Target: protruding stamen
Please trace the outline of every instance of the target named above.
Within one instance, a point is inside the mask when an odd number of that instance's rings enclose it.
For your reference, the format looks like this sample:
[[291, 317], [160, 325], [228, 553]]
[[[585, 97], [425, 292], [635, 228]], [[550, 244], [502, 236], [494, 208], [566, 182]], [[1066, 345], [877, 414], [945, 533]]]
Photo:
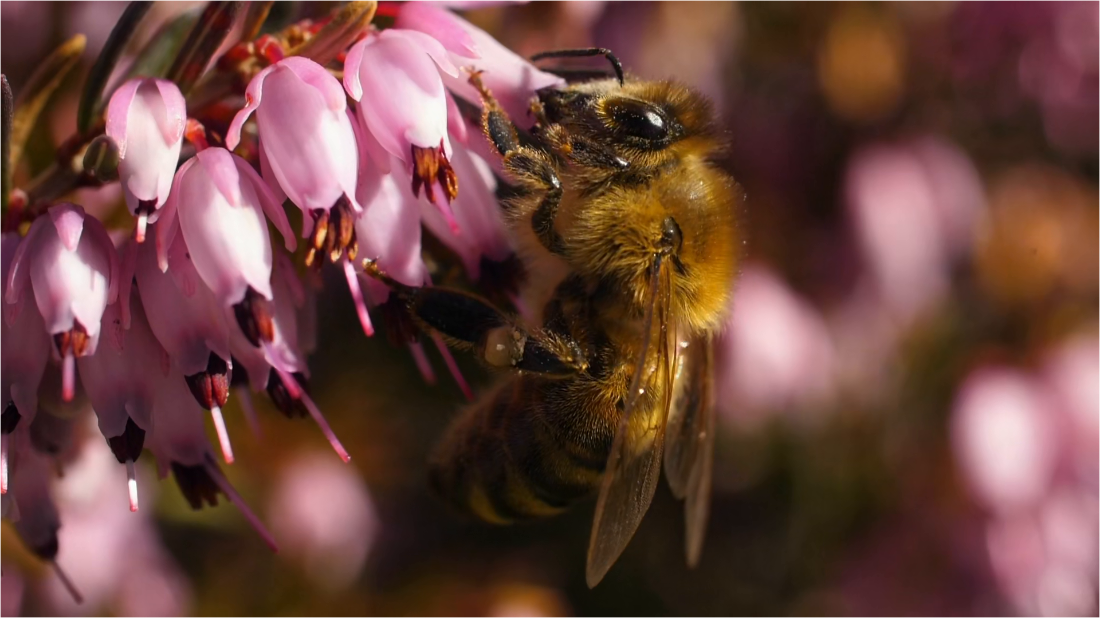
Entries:
[[[444, 217], [454, 235], [459, 235], [459, 227], [449, 206], [450, 202], [455, 199], [458, 193], [458, 178], [448, 160], [441, 140], [439, 146], [431, 148], [411, 147], [413, 163], [411, 189], [414, 196], [419, 196], [422, 188], [426, 199], [435, 205]], [[437, 201], [435, 189], [437, 184], [442, 193]]]
[[462, 375], [454, 358], [451, 354], [445, 343], [439, 335], [433, 335], [433, 340], [453, 378], [465, 397], [469, 401], [473, 401], [474, 397], [472, 391]]
[[127, 472], [127, 482], [129, 498], [130, 512], [137, 512], [139, 509], [138, 490], [135, 464], [133, 460], [127, 460], [125, 464]]
[[234, 456], [226, 427], [222, 413], [221, 408], [215, 405], [210, 410], [215, 427], [221, 449], [226, 464], [232, 464], [234, 461]]
[[5, 433], [0, 435], [0, 494], [6, 494], [8, 489], [8, 461], [9, 439], [9, 435]]
[[228, 480], [222, 473], [215, 463], [207, 458], [205, 467], [210, 478], [214, 481], [218, 488], [238, 509], [273, 552], [278, 552], [278, 548], [274, 538], [257, 516], [248, 506]]
[[408, 345], [418, 369], [426, 383], [433, 386], [436, 382], [436, 376], [424, 349], [421, 343], [417, 342], [410, 342]]
[[364, 332], [368, 337], [373, 336], [374, 331], [355, 269], [350, 260], [344, 260], [343, 265], [350, 292], [353, 298], [358, 316]]
[[63, 356], [62, 373], [62, 400], [65, 402], [72, 402], [75, 396], [75, 357], [70, 350]]
[[83, 604], [83, 597], [72, 581], [56, 561], [55, 560], [51, 562], [56, 575], [64, 587], [73, 599], [76, 604]]
[[251, 394], [247, 387], [238, 386], [233, 388], [237, 399], [245, 417], [247, 423], [253, 435], [259, 439], [262, 435], [261, 427], [258, 420], [258, 416], [252, 400]]
[[146, 236], [146, 232], [148, 221], [148, 215], [144, 212], [138, 212], [135, 232], [135, 241], [138, 243], [144, 243]]
[[307, 393], [302, 389], [293, 375], [280, 369], [275, 368], [291, 397], [300, 400], [305, 406], [335, 451], [345, 463], [350, 462], [350, 457], [330, 427], [319, 409]]

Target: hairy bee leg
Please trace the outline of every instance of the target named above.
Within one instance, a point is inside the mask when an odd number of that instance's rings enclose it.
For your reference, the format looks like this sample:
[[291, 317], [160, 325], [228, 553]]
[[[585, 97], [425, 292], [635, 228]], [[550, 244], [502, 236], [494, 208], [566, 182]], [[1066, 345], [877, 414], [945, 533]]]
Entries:
[[570, 338], [561, 334], [541, 331], [531, 333], [484, 299], [462, 291], [441, 287], [412, 287], [401, 284], [386, 275], [371, 261], [364, 262], [364, 272], [388, 285], [404, 302], [408, 311], [419, 327], [433, 333], [437, 333], [453, 346], [473, 350], [478, 357], [491, 366], [562, 377], [574, 375], [585, 370], [588, 365], [579, 346]]
[[629, 162], [618, 156], [612, 149], [586, 137], [569, 132], [561, 124], [554, 124], [546, 127], [541, 136], [555, 153], [568, 160], [586, 167], [599, 168], [618, 171], [629, 168]]
[[546, 154], [532, 148], [520, 145], [514, 125], [509, 117], [480, 79], [480, 71], [470, 73], [469, 83], [477, 89], [483, 101], [482, 127], [485, 134], [504, 158], [504, 168], [522, 185], [529, 190], [544, 191], [544, 196], [532, 217], [532, 226], [541, 244], [551, 252], [558, 254], [562, 253], [561, 239], [552, 228], [562, 196], [562, 188], [560, 180], [552, 162]]

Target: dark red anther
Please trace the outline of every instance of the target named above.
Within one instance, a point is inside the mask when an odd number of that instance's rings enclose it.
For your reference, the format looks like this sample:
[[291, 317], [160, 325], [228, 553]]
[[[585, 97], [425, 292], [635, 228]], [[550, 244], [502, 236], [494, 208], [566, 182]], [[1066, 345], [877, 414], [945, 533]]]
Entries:
[[262, 342], [271, 342], [274, 338], [273, 308], [269, 300], [249, 286], [242, 301], [233, 306], [234, 315], [238, 324], [246, 338], [253, 346], [260, 347]]
[[144, 445], [145, 431], [136, 425], [131, 418], [127, 418], [127, 422], [123, 432], [119, 435], [107, 439], [108, 444], [117, 461], [124, 464], [128, 461], [136, 461], [140, 456]]
[[217, 506], [217, 495], [220, 491], [218, 486], [204, 465], [187, 466], [176, 462], [171, 462], [171, 469], [176, 482], [188, 503], [196, 511], [203, 507], [204, 503], [213, 506]]
[[269, 34], [265, 34], [256, 39], [255, 45], [256, 55], [266, 60], [268, 64], [274, 64], [284, 59], [286, 55], [281, 42], [275, 37]]
[[211, 353], [208, 359], [208, 365], [205, 371], [184, 377], [194, 397], [203, 408], [210, 410], [216, 407], [221, 408], [226, 404], [229, 394], [230, 376], [229, 365], [218, 355]]

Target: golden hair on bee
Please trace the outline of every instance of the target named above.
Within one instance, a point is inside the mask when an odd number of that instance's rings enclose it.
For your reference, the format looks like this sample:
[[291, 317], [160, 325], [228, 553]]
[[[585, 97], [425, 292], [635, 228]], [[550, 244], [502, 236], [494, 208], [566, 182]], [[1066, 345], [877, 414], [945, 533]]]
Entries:
[[520, 193], [506, 205], [510, 228], [528, 275], [523, 297], [533, 314], [525, 320], [467, 292], [440, 287], [407, 288], [367, 263], [367, 272], [387, 283], [405, 303], [414, 322], [504, 373], [496, 385], [461, 413], [441, 442], [431, 463], [431, 484], [452, 504], [488, 522], [499, 523], [549, 516], [594, 493], [598, 496], [586, 570], [590, 586], [598, 583], [627, 545], [653, 498], [661, 468], [675, 496], [685, 501], [687, 562], [693, 566], [700, 558], [709, 507], [714, 434], [711, 342], [724, 318], [738, 264], [740, 242], [736, 220], [743, 194], [735, 182], [711, 161], [721, 145], [708, 101], [699, 94], [675, 82], [628, 79], [610, 51], [597, 49], [556, 52], [535, 57], [606, 55], [618, 77], [541, 90], [531, 105], [533, 146], [521, 143], [511, 120], [473, 72], [469, 80], [482, 94], [482, 130], [503, 158], [503, 168]]

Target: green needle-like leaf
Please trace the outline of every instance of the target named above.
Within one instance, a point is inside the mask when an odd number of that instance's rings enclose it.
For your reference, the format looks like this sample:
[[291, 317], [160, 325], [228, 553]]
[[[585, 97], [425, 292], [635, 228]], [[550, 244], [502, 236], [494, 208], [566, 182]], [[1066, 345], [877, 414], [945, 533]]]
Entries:
[[63, 44], [41, 63], [15, 101], [9, 150], [10, 160], [9, 164], [13, 169], [19, 162], [27, 140], [42, 110], [63, 79], [76, 64], [86, 47], [86, 36], [76, 35]]
[[92, 125], [94, 120], [104, 108], [103, 95], [111, 74], [119, 58], [136, 31], [138, 25], [153, 3], [148, 1], [134, 1], [129, 4], [112, 30], [103, 48], [90, 71], [79, 104], [77, 116], [77, 126], [80, 133], [86, 132]]
[[243, 7], [244, 2], [211, 2], [202, 13], [165, 77], [176, 83], [185, 96], [205, 71], [213, 56], [229, 34], [234, 24], [237, 15]]

